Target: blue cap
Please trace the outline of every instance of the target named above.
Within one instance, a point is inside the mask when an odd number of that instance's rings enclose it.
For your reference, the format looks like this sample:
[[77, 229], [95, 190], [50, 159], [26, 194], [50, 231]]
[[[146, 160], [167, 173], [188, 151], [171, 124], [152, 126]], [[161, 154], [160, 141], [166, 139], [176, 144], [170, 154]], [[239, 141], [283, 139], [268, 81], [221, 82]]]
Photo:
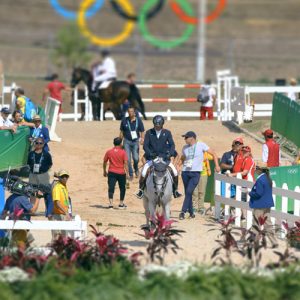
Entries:
[[11, 113], [10, 110], [6, 107], [4, 107], [1, 109], [1, 113], [10, 114]]

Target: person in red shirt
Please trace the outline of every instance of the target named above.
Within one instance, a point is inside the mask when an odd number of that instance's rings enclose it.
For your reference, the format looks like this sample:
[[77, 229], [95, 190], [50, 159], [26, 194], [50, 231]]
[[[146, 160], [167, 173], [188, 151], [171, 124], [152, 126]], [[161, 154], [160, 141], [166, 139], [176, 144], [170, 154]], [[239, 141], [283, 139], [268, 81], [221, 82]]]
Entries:
[[[103, 176], [108, 178], [108, 190], [109, 204], [109, 208], [113, 208], [113, 198], [116, 182], [118, 182], [120, 190], [120, 200], [119, 209], [126, 208], [124, 201], [126, 190], [126, 176], [128, 173], [128, 158], [126, 152], [123, 148], [121, 144], [122, 144], [122, 140], [119, 136], [113, 140], [114, 147], [106, 152], [103, 161]], [[109, 167], [107, 173], [107, 162], [109, 162]]]
[[273, 138], [273, 131], [270, 129], [268, 129], [261, 133], [264, 135], [265, 139], [265, 144], [263, 144], [262, 159], [263, 163], [265, 163], [267, 167], [278, 167], [280, 164], [280, 146]]
[[52, 76], [52, 80], [46, 87], [43, 94], [43, 101], [47, 100], [46, 99], [47, 93], [52, 98], [59, 101], [61, 103], [59, 109], [59, 113], [62, 113], [62, 104], [63, 100], [62, 96], [61, 91], [65, 90], [69, 90], [71, 89], [58, 80], [58, 76], [57, 74], [53, 74]]

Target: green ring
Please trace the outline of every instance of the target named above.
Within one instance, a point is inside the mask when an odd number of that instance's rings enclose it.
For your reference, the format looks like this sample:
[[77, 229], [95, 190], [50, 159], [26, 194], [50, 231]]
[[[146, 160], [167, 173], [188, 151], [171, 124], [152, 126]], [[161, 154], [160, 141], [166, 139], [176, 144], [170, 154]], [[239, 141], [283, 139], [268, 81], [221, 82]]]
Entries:
[[[155, 46], [163, 49], [167, 49], [174, 48], [180, 45], [188, 40], [192, 34], [195, 26], [194, 24], [187, 24], [186, 28], [182, 35], [178, 38], [172, 40], [166, 41], [158, 39], [151, 35], [146, 25], [147, 21], [147, 12], [155, 5], [156, 5], [158, 0], [151, 0], [147, 1], [143, 7], [142, 7], [138, 22], [140, 30], [145, 40], [151, 44]], [[182, 7], [186, 14], [193, 15], [193, 10], [190, 4], [184, 0], [176, 0]]]

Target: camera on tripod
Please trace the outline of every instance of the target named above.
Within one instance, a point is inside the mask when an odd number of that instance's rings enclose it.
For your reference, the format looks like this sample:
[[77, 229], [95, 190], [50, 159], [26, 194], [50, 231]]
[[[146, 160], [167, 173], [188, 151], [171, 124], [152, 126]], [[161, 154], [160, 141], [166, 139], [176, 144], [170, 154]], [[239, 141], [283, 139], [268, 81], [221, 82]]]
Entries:
[[5, 181], [5, 188], [12, 193], [29, 197], [33, 197], [31, 196], [37, 197], [39, 193], [40, 192], [44, 194], [47, 193], [51, 193], [51, 185], [35, 184], [33, 184], [23, 181], [17, 176], [12, 175], [8, 174]]

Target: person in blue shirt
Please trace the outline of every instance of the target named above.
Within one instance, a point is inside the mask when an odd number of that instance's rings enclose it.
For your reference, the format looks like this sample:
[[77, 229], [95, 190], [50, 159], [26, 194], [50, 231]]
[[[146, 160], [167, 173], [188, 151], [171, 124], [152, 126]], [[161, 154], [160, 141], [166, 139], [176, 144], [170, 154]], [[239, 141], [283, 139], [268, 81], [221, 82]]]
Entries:
[[171, 132], [168, 130], [163, 128], [164, 122], [164, 118], [160, 115], [156, 115], [153, 119], [153, 123], [154, 127], [146, 131], [143, 147], [145, 154], [144, 156], [147, 161], [142, 170], [139, 183], [139, 192], [135, 195], [139, 198], [143, 197], [145, 185], [149, 167], [153, 165], [153, 161], [151, 161], [157, 157], [160, 157], [169, 164], [170, 169], [173, 177], [173, 195], [175, 199], [183, 195], [178, 192], [178, 173], [176, 169], [171, 160], [171, 158], [175, 158], [177, 154], [175, 150], [175, 144]]
[[[139, 174], [139, 170], [138, 166], [139, 160], [139, 144], [143, 145], [144, 139], [144, 126], [142, 120], [138, 116], [134, 108], [130, 106], [127, 111], [128, 113], [128, 117], [122, 119], [120, 126], [120, 138], [124, 138], [124, 143], [123, 141], [124, 148], [128, 157], [128, 167], [130, 180], [134, 179], [133, 178], [133, 168], [136, 178], [138, 178]], [[132, 169], [132, 165], [131, 156], [133, 160], [133, 167]]]
[[33, 118], [34, 127], [30, 129], [30, 137], [29, 139], [32, 143], [39, 137], [43, 138], [44, 142], [44, 150], [49, 152], [48, 142], [50, 141], [49, 131], [47, 127], [43, 126], [41, 123], [41, 119], [39, 115], [35, 115]]
[[[272, 224], [270, 214], [271, 208], [274, 204], [272, 193], [272, 180], [269, 173], [269, 169], [267, 167], [257, 166], [256, 168], [256, 172], [258, 176], [254, 185], [249, 193], [250, 199], [249, 206], [253, 211], [253, 224], [259, 226], [259, 217], [267, 217], [265, 224], [266, 228], [272, 228]], [[271, 242], [273, 248], [278, 246], [273, 230], [270, 230], [268, 236]], [[256, 232], [255, 228], [253, 226], [253, 231]]]

